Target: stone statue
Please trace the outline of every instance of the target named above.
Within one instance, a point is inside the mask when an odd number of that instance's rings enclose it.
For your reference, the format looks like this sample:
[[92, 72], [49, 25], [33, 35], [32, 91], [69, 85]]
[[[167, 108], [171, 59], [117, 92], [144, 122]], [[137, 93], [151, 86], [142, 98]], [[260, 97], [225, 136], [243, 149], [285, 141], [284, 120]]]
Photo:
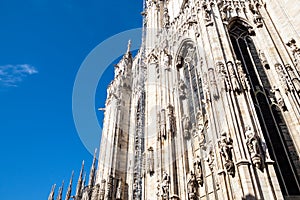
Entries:
[[170, 24], [170, 17], [168, 13], [168, 9], [166, 8], [164, 8], [163, 19], [163, 27], [168, 28]]
[[122, 198], [122, 186], [123, 188], [122, 183], [122, 179], [120, 179], [119, 178], [118, 183], [116, 194], [116, 200], [121, 200]]
[[284, 102], [283, 98], [279, 89], [277, 86], [273, 86], [273, 89], [269, 91], [274, 94], [276, 102], [279, 107], [285, 111], [286, 110], [286, 106]]
[[230, 78], [232, 85], [232, 90], [235, 92], [239, 93], [241, 92], [238, 80], [235, 74], [234, 67], [232, 62], [228, 62], [227, 64], [229, 72]]
[[184, 115], [182, 119], [183, 124], [184, 136], [185, 138], [189, 138], [190, 136], [189, 132], [190, 128], [190, 120], [188, 116], [186, 115]]
[[189, 175], [188, 173], [189, 178], [188, 176], [188, 199], [191, 200], [196, 200], [197, 198], [197, 187], [198, 187], [195, 174], [191, 171]]
[[170, 178], [168, 174], [164, 171], [163, 173], [162, 184], [161, 183], [162, 195], [163, 199], [164, 199], [168, 200], [169, 198], [169, 190]]
[[199, 185], [203, 186], [203, 176], [202, 167], [201, 160], [199, 156], [197, 156], [194, 161], [194, 168], [196, 179]]
[[243, 88], [243, 90], [248, 90], [250, 87], [247, 77], [247, 76], [242, 67], [242, 65], [241, 61], [237, 60], [236, 63], [238, 72], [241, 82], [241, 84]]
[[179, 97], [183, 99], [186, 98], [186, 89], [187, 89], [186, 85], [182, 79], [181, 78], [178, 84], [179, 96]]
[[261, 168], [262, 164], [261, 166], [262, 163], [260, 147], [260, 139], [252, 130], [250, 126], [247, 126], [246, 129], [245, 134], [246, 138], [246, 142], [251, 158], [251, 159], [253, 163], [257, 168]]
[[218, 142], [219, 150], [220, 148], [220, 153], [225, 160], [225, 164], [224, 165], [228, 174], [232, 175], [233, 176], [235, 175], [235, 171], [234, 164], [232, 158], [233, 140], [229, 137], [225, 131], [224, 130], [221, 134], [220, 138]]

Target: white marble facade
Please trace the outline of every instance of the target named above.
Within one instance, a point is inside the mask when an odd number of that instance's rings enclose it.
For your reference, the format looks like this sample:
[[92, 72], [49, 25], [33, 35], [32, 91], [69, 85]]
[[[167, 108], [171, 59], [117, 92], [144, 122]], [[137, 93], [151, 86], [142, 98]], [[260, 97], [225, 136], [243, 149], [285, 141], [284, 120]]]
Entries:
[[300, 164], [299, 160], [300, 140], [300, 51], [299, 23], [300, 0], [147, 0], [143, 11], [145, 34], [144, 42], [137, 56], [133, 59], [129, 48], [115, 69], [115, 77], [108, 89], [100, 155], [95, 183], [91, 185], [88, 200], [123, 199], [163, 200], [168, 199], [195, 200], [214, 199], [218, 200], [235, 199], [300, 199]]

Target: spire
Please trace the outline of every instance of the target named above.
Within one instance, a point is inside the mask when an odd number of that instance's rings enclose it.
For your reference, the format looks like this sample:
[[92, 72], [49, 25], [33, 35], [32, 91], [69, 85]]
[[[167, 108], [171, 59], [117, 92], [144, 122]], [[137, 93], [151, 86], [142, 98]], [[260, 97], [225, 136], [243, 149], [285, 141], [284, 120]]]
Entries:
[[49, 195], [48, 200], [54, 200], [54, 196], [56, 184], [54, 184], [51, 189], [51, 191]]
[[75, 197], [77, 197], [75, 198], [79, 197], [81, 194], [82, 187], [81, 189], [82, 185], [83, 180], [82, 182], [83, 177], [84, 165], [84, 160], [83, 160], [81, 169], [77, 184]]
[[126, 51], [127, 54], [130, 53], [131, 45], [131, 40], [129, 40], [128, 42], [127, 49], [127, 53]]
[[72, 191], [72, 185], [73, 181], [74, 171], [72, 171], [72, 173], [69, 184], [65, 199], [66, 200], [70, 200]]
[[84, 175], [82, 183], [80, 195], [81, 194], [82, 196], [85, 188], [86, 178], [86, 173], [84, 173]]
[[92, 187], [94, 186], [95, 176], [96, 159], [97, 150], [96, 148], [95, 150], [93, 160], [93, 162], [90, 170], [89, 181], [88, 186]]
[[59, 188], [59, 192], [57, 197], [56, 200], [62, 200], [62, 196], [64, 184], [64, 181], [62, 181], [62, 186]]

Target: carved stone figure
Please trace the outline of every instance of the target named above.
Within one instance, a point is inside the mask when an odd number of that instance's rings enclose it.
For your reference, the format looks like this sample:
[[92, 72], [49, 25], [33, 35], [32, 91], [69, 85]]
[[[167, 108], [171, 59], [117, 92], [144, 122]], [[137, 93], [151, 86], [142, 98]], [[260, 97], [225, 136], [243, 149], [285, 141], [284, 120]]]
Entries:
[[228, 62], [227, 64], [229, 72], [230, 79], [232, 84], [232, 90], [235, 92], [239, 93], [241, 92], [238, 80], [235, 74], [235, 73], [234, 69], [233, 64], [232, 62]]
[[286, 66], [285, 64], [285, 67], [295, 88], [296, 91], [299, 92], [300, 92], [300, 80], [299, 80], [291, 66], [292, 65], [287, 64]]
[[204, 12], [203, 15], [204, 21], [206, 22], [206, 26], [208, 26], [212, 24], [213, 23], [211, 17], [211, 10], [209, 8], [208, 3], [207, 5], [206, 1], [203, 1], [202, 5], [203, 11]]
[[189, 138], [190, 136], [190, 120], [188, 116], [186, 115], [184, 115], [182, 119], [183, 124], [184, 136], [185, 138]]
[[230, 88], [230, 83], [229, 81], [227, 72], [225, 66], [222, 62], [218, 62], [216, 65], [216, 66], [218, 70], [219, 75], [223, 83], [222, 89], [223, 88], [226, 92], [230, 91], [231, 87]]
[[110, 174], [107, 182], [107, 185], [106, 198], [108, 198], [108, 199], [112, 197], [113, 185], [113, 176], [111, 175]]
[[147, 165], [147, 170], [151, 177], [154, 173], [154, 152], [152, 147], [149, 147], [148, 150], [148, 154], [147, 158], [148, 156]]
[[186, 85], [182, 79], [180, 79], [178, 84], [179, 96], [179, 97], [183, 99], [186, 98], [186, 89], [187, 89]]
[[300, 73], [300, 48], [298, 48], [298, 46], [296, 44], [296, 40], [292, 38], [291, 41], [290, 39], [286, 45], [291, 49], [293, 57], [294, 57], [294, 61], [296, 65], [298, 73]]
[[119, 179], [118, 182], [118, 184], [116, 194], [116, 200], [122, 200], [123, 187], [122, 180], [123, 179]]
[[224, 165], [228, 173], [229, 174], [233, 176], [234, 176], [235, 172], [234, 164], [232, 158], [232, 153], [233, 145], [232, 147], [233, 141], [230, 137], [229, 137], [225, 131], [224, 130], [221, 134], [220, 138], [218, 142], [218, 146], [219, 146], [220, 153], [224, 159], [225, 160], [225, 164]]
[[168, 200], [169, 198], [169, 189], [170, 179], [169, 175], [165, 172], [163, 172], [162, 182], [161, 187], [162, 191], [162, 195], [163, 199], [164, 199]]
[[277, 105], [285, 111], [286, 110], [286, 106], [280, 91], [278, 87], [277, 86], [273, 86], [273, 89], [269, 91], [274, 94]]
[[201, 160], [199, 156], [197, 156], [194, 161], [194, 169], [197, 182], [199, 185], [203, 186], [203, 176], [202, 167]]
[[236, 62], [238, 73], [240, 78], [241, 84], [243, 88], [243, 90], [247, 90], [251, 88], [250, 87], [247, 77], [247, 76], [242, 67], [242, 65], [241, 61], [237, 60]]
[[267, 59], [264, 52], [261, 50], [259, 50], [259, 55], [261, 62], [266, 69], [270, 69], [270, 67], [268, 63]]
[[105, 189], [106, 181], [104, 178], [101, 182], [101, 185], [99, 195], [99, 200], [104, 200], [105, 196]]
[[170, 24], [170, 17], [168, 13], [168, 9], [166, 8], [164, 8], [163, 21], [163, 27], [168, 28]]
[[251, 159], [253, 163], [257, 168], [261, 168], [262, 164], [262, 160], [261, 156], [262, 156], [260, 149], [260, 139], [252, 130], [250, 126], [247, 126], [246, 129], [245, 134], [246, 138], [246, 142], [251, 158]]
[[212, 147], [209, 147], [208, 149], [208, 153], [206, 159], [206, 160], [211, 171], [213, 170], [214, 166], [214, 159], [215, 161], [214, 153]]
[[196, 178], [195, 174], [191, 171], [188, 175], [189, 176], [188, 179], [188, 199], [191, 200], [196, 200], [197, 198], [197, 187], [198, 187]]
[[166, 116], [165, 109], [162, 109], [161, 112], [161, 135], [165, 140], [167, 136], [166, 129]]
[[174, 113], [174, 107], [172, 105], [168, 105], [168, 114], [169, 124], [169, 128], [168, 133], [170, 137], [171, 135], [171, 137], [175, 135], [176, 131], [176, 123]]
[[279, 76], [281, 84], [285, 91], [286, 94], [289, 90], [290, 91], [287, 81], [285, 72], [284, 72], [281, 64], [280, 63], [276, 63], [275, 66], [275, 70], [276, 68], [277, 73]]

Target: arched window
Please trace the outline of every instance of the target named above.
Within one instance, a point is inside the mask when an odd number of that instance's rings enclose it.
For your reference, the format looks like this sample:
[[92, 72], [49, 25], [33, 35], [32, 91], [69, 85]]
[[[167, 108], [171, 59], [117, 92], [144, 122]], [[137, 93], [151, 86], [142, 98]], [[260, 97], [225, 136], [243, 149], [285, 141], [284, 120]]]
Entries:
[[179, 52], [177, 59], [177, 69], [178, 75], [177, 79], [179, 80], [179, 89], [181, 101], [181, 113], [189, 117], [189, 120], [192, 125], [196, 124], [196, 118], [199, 111], [203, 114], [203, 110], [200, 102], [204, 99], [203, 94], [203, 90], [201, 77], [199, 75], [199, 68], [196, 66], [200, 65], [200, 61], [197, 55], [197, 50], [193, 42], [187, 40], [182, 46]]
[[258, 52], [246, 26], [237, 21], [229, 28], [230, 39], [237, 59], [241, 61], [244, 69], [247, 74], [251, 87], [250, 93], [253, 100], [258, 118], [264, 135], [271, 158], [275, 161], [275, 169], [282, 191], [285, 196], [296, 195], [300, 195], [299, 172], [299, 158], [295, 154], [296, 150], [292, 140], [281, 110], [271, 102], [270, 95], [271, 86], [266, 73], [267, 68], [262, 65]]

